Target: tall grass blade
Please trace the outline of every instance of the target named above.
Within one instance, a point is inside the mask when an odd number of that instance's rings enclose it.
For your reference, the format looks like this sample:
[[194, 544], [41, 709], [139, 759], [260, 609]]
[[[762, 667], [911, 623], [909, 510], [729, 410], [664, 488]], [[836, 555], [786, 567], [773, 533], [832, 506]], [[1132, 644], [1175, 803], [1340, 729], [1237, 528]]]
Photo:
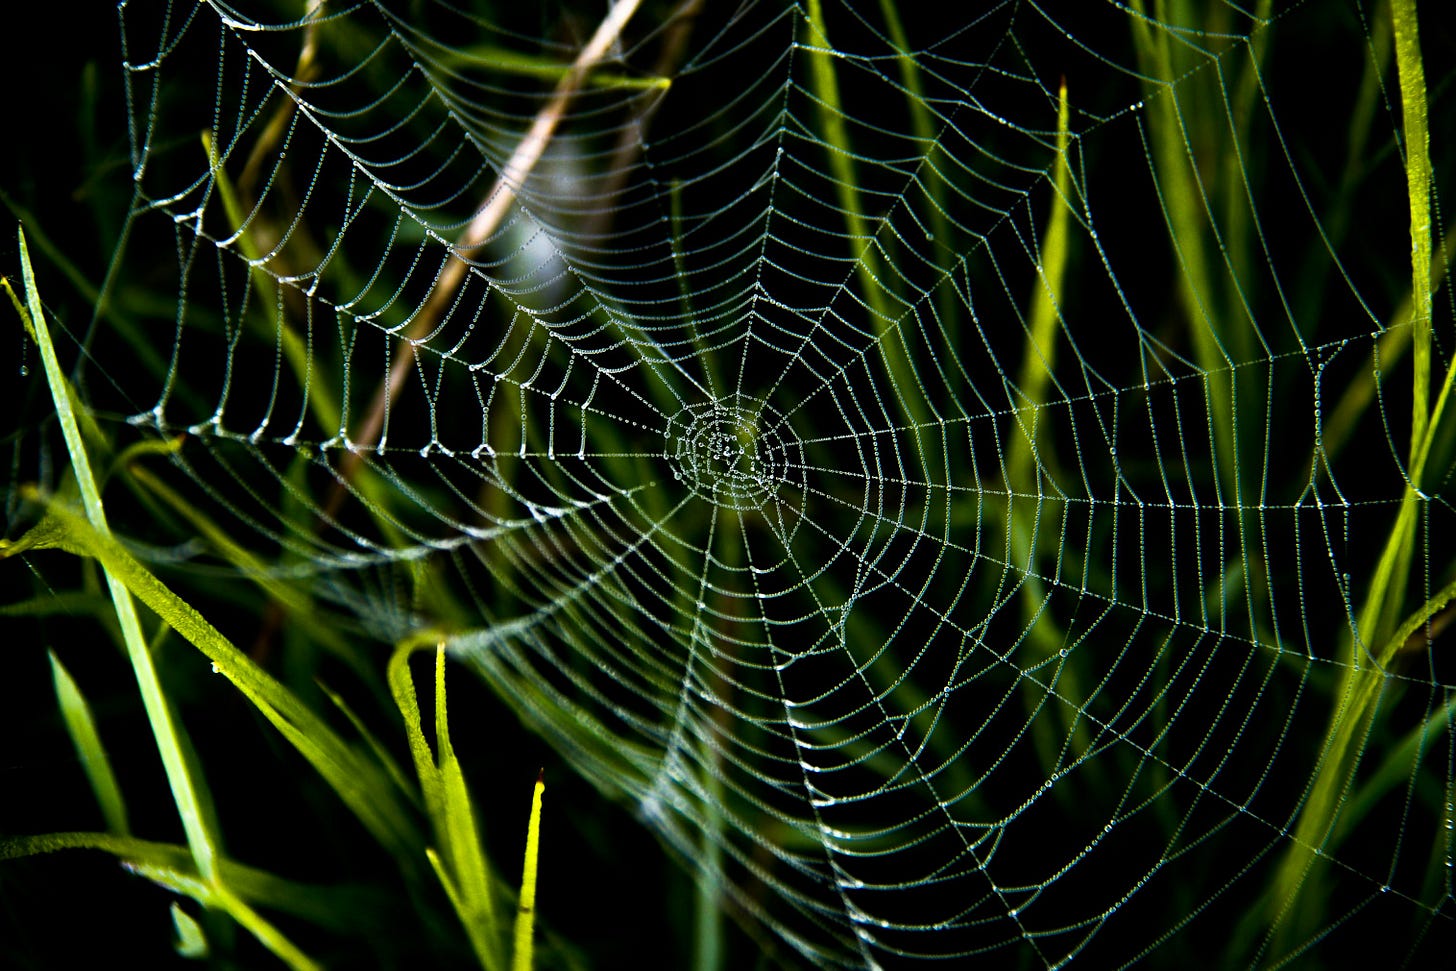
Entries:
[[891, 333], [896, 317], [886, 299], [888, 293], [885, 281], [888, 277], [875, 231], [865, 216], [852, 151], [835, 72], [836, 55], [831, 44], [821, 0], [809, 0], [806, 8], [809, 38], [804, 50], [810, 64], [810, 88], [819, 105], [819, 115], [830, 174], [834, 182], [864, 301], [874, 319], [873, 328], [880, 336], [879, 351], [888, 372], [896, 406], [910, 426], [928, 425], [927, 417], [912, 389], [919, 387], [903, 335], [897, 330]]
[[388, 666], [388, 683], [404, 722], [408, 742], [437, 845], [426, 850], [428, 860], [462, 924], [479, 963], [489, 971], [502, 968], [502, 933], [495, 913], [491, 880], [476, 826], [474, 808], [449, 736], [444, 672], [445, 650], [442, 643], [436, 647], [435, 686], [435, 729], [437, 754], [432, 751], [423, 731], [421, 714], [408, 659], [425, 646], [419, 642], [407, 642], [397, 648]]
[[1431, 264], [1432, 260], [1431, 183], [1432, 178], [1429, 139], [1427, 92], [1420, 44], [1415, 0], [1392, 0], [1391, 6], [1395, 43], [1395, 55], [1401, 96], [1408, 196], [1410, 215], [1411, 266], [1413, 304], [1411, 320], [1414, 379], [1412, 409], [1412, 484], [1419, 488], [1420, 470], [1416, 465], [1416, 455], [1421, 449], [1429, 417], [1432, 322]]
[[195, 960], [206, 959], [209, 955], [209, 946], [201, 925], [174, 900], [170, 909], [177, 937], [174, 946], [179, 956]]
[[58, 701], [67, 729], [110, 832], [127, 836], [129, 829], [127, 809], [105, 748], [100, 738], [89, 704], [72, 677], [53, 650], [48, 652]]
[[[222, 857], [217, 861], [221, 878], [232, 893], [254, 905], [263, 906], [335, 931], [357, 933], [360, 926], [378, 919], [380, 900], [353, 887], [304, 884]], [[75, 850], [91, 850], [107, 853], [136, 872], [145, 867], [151, 872], [175, 874], [177, 878], [197, 882], [199, 878], [187, 847], [107, 833], [79, 832], [59, 832], [32, 836], [0, 838], [0, 861]]]
[[55, 548], [96, 559], [121, 588], [137, 597], [211, 661], [216, 672], [229, 679], [267, 720], [303, 755], [385, 849], [398, 860], [418, 858], [418, 837], [408, 813], [392, 784], [376, 764], [353, 749], [317, 714], [287, 688], [240, 651], [193, 608], [158, 580], [109, 534], [103, 534], [61, 502], [50, 502], [45, 519], [9, 548], [12, 554], [30, 548]]
[[[159, 748], [173, 797], [200, 875], [207, 881], [215, 881], [217, 851], [213, 835], [207, 830], [198, 789], [203, 783], [190, 774], [179, 735], [181, 730], [175, 722], [145, 640], [130, 592], [103, 560], [102, 566], [153, 735]], [[87, 519], [99, 541], [112, 543], [102, 501], [73, 407], [70, 387], [60, 367], [45, 319], [23, 229], [19, 229], [18, 240], [32, 334], [38, 347]]]
[[544, 772], [539, 775], [534, 785], [517, 915], [515, 925], [512, 971], [532, 971], [534, 963], [533, 952], [536, 888], [537, 883], [541, 812], [544, 787]]
[[1374, 723], [1391, 665], [1408, 638], [1450, 598], [1445, 590], [1412, 619], [1397, 627], [1396, 620], [1405, 600], [1425, 498], [1420, 489], [1423, 468], [1456, 367], [1449, 371], [1434, 412], [1429, 403], [1430, 380], [1432, 229], [1430, 211], [1431, 176], [1426, 92], [1414, 0], [1392, 0], [1397, 67], [1402, 99], [1411, 246], [1411, 341], [1413, 362], [1412, 445], [1405, 494], [1371, 580], [1346, 657], [1342, 684], [1333, 696], [1334, 705], [1317, 773], [1299, 817], [1293, 840], [1271, 888], [1270, 917], [1277, 940], [1295, 937], [1314, 922], [1323, 906], [1323, 887], [1315, 871], [1345, 809], [1364, 748], [1363, 741]]

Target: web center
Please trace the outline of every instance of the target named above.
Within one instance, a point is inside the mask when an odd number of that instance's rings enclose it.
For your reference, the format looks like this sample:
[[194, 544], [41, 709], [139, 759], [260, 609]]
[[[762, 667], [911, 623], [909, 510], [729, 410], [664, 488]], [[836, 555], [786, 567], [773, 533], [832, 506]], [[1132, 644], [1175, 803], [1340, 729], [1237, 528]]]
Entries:
[[694, 493], [721, 507], [744, 511], [762, 508], [790, 478], [799, 451], [793, 433], [775, 412], [752, 400], [739, 405], [716, 401], [688, 407], [672, 418], [666, 432], [666, 452], [675, 478], [686, 483]]

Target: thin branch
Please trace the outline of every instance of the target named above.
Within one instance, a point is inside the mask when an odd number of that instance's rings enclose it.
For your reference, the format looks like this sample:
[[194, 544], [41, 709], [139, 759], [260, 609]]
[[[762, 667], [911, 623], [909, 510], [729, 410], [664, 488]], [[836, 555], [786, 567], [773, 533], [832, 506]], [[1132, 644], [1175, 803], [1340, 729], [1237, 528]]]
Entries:
[[365, 452], [379, 442], [390, 401], [400, 394], [414, 364], [416, 344], [434, 329], [436, 322], [451, 303], [471, 265], [467, 257], [494, 233], [515, 201], [518, 192], [543, 155], [569, 105], [589, 71], [606, 55], [639, 5], [640, 0], [620, 0], [612, 7], [567, 73], [560, 79], [549, 102], [543, 107], [495, 180], [481, 208], [450, 252], [429, 297], [405, 335], [386, 380], [378, 387], [363, 425], [351, 439], [352, 448], [341, 465], [340, 478], [324, 510], [325, 518], [333, 518], [343, 499], [346, 485], [356, 474]]

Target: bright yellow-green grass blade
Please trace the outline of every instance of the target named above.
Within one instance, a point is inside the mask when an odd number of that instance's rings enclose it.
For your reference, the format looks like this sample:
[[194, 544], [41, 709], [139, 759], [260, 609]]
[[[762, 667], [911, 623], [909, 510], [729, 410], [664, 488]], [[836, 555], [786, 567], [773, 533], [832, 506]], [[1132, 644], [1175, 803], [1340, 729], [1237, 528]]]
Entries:
[[533, 792], [518, 909], [515, 925], [512, 971], [530, 971], [533, 967], [533, 952], [536, 888], [537, 882], [541, 811], [545, 785], [543, 772], [536, 781]]
[[461, 921], [479, 963], [489, 971], [503, 967], [502, 933], [494, 909], [491, 879], [476, 825], [474, 808], [449, 736], [444, 672], [445, 652], [443, 644], [436, 645], [435, 692], [435, 727], [437, 755], [432, 752], [423, 731], [418, 701], [408, 662], [411, 655], [426, 646], [417, 641], [401, 644], [396, 650], [388, 666], [388, 682], [404, 722], [409, 745], [437, 845], [426, 850], [427, 858]]
[[491, 970], [498, 966], [498, 942], [501, 938], [494, 907], [489, 875], [476, 824], [474, 807], [449, 735], [445, 678], [445, 650], [442, 642], [437, 646], [435, 671], [436, 733], [439, 769], [444, 799], [444, 817], [440, 822], [448, 834], [447, 845], [456, 888], [465, 909], [461, 916], [466, 923], [483, 966]]
[[125, 836], [129, 831], [126, 806], [88, 703], [73, 679], [53, 650], [49, 654], [57, 697], [66, 727], [102, 812], [109, 832]]
[[[300, 883], [223, 857], [217, 863], [224, 883], [235, 893], [252, 904], [292, 915], [320, 926], [340, 931], [356, 930], [360, 923], [369, 920], [380, 901], [358, 892], [357, 888]], [[146, 865], [196, 879], [195, 865], [186, 846], [144, 840], [110, 833], [80, 832], [60, 832], [39, 835], [0, 838], [0, 861], [73, 850], [92, 850], [110, 854], [127, 866]]]
[[215, 629], [198, 612], [158, 580], [110, 535], [101, 533], [63, 503], [51, 502], [44, 520], [9, 548], [11, 553], [31, 548], [55, 548], [96, 559], [112, 578], [141, 600], [212, 662], [215, 671], [236, 685], [254, 706], [309, 761], [371, 833], [396, 859], [418, 859], [418, 839], [412, 822], [397, 793], [376, 764], [344, 742], [327, 723], [279, 681], [256, 664]]
[[1394, 27], [1395, 53], [1401, 95], [1410, 222], [1412, 291], [1414, 303], [1411, 319], [1412, 329], [1414, 376], [1412, 412], [1412, 481], [1419, 488], [1420, 469], [1416, 465], [1416, 456], [1421, 450], [1429, 414], [1432, 325], [1432, 296], [1430, 284], [1430, 270], [1432, 259], [1431, 178], [1427, 94], [1420, 44], [1415, 0], [1392, 0], [1391, 10]]
[[200, 924], [174, 900], [170, 909], [177, 938], [174, 946], [178, 954], [185, 958], [196, 960], [204, 959], [209, 956], [209, 946]]
[[890, 294], [888, 276], [874, 228], [864, 215], [845, 116], [842, 109], [835, 69], [836, 58], [831, 46], [821, 0], [807, 0], [809, 43], [803, 47], [809, 63], [810, 90], [818, 105], [830, 176], [834, 182], [865, 303], [874, 318], [874, 329], [879, 336], [879, 350], [890, 378], [888, 383], [901, 414], [913, 428], [929, 424], [914, 390], [920, 387], [902, 330], [895, 328], [896, 314], [886, 299]]
[[318, 890], [293, 884], [265, 872], [238, 865], [218, 856], [216, 877], [204, 880], [195, 870], [195, 861], [188, 849], [179, 846], [102, 833], [59, 833], [30, 837], [22, 837], [0, 840], [0, 861], [68, 849], [96, 849], [116, 855], [127, 869], [182, 895], [189, 896], [205, 906], [226, 912], [290, 967], [304, 971], [320, 967], [242, 899], [248, 897], [305, 914], [321, 911]]
[[[215, 880], [217, 851], [213, 835], [208, 831], [198, 789], [203, 783], [192, 776], [186, 761], [177, 725], [163, 691], [127, 585], [103, 561], [102, 565], [135, 676], [181, 820], [200, 875], [208, 882]], [[100, 494], [81, 435], [69, 383], [62, 372], [48, 332], [23, 229], [17, 233], [32, 336], [36, 340], [90, 529], [100, 540], [114, 544], [109, 531]]]
[[[1047, 436], [1042, 416], [1055, 368], [1066, 271], [1071, 249], [1072, 207], [1070, 109], [1065, 79], [1060, 86], [1057, 119], [1057, 155], [1051, 184], [1050, 211], [1041, 243], [1037, 280], [1033, 288], [1027, 320], [1027, 335], [1017, 382], [1021, 393], [1016, 408], [1017, 433], [1011, 436], [1006, 455], [1008, 548], [1011, 562], [1024, 572], [1021, 597], [1029, 644], [1043, 657], [1049, 657], [1065, 645], [1065, 634], [1046, 612], [1047, 594], [1036, 565], [1045, 519], [1056, 517], [1062, 505], [1041, 481], [1042, 469], [1051, 464], [1052, 444]], [[1044, 766], [1050, 771], [1062, 756], [1052, 721], [1039, 717], [1033, 731], [1033, 743]], [[1090, 744], [1085, 721], [1063, 709], [1061, 729], [1075, 737], [1075, 752], [1086, 751]], [[1058, 675], [1059, 692], [1070, 698], [1082, 698], [1075, 664], [1065, 664]], [[1024, 696], [1030, 711], [1041, 703], [1039, 696], [1029, 690]]]
[[1331, 717], [1318, 769], [1295, 830], [1293, 843], [1278, 871], [1269, 902], [1271, 922], [1287, 937], [1297, 937], [1322, 905], [1321, 882], [1312, 874], [1344, 811], [1346, 794], [1360, 762], [1360, 740], [1368, 733], [1386, 684], [1387, 671], [1408, 638], [1450, 598], [1446, 591], [1431, 599], [1413, 618], [1397, 627], [1396, 620], [1405, 600], [1425, 498], [1419, 487], [1431, 442], [1449, 394], [1456, 365], [1449, 370], [1434, 409], [1429, 403], [1430, 379], [1432, 228], [1430, 210], [1431, 178], [1426, 91], [1414, 0], [1391, 0], [1397, 67], [1401, 89], [1411, 241], [1413, 392], [1413, 434], [1406, 490], [1356, 621], [1355, 638], [1345, 657], [1344, 677], [1334, 696]]

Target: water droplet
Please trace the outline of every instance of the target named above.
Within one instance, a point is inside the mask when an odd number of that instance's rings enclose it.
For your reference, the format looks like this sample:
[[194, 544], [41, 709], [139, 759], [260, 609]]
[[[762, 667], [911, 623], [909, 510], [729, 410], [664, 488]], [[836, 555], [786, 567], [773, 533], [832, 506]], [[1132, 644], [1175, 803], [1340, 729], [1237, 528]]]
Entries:
[[29, 376], [29, 368], [27, 364], [21, 364], [19, 369], [19, 373], [20, 377], [24, 378]]

